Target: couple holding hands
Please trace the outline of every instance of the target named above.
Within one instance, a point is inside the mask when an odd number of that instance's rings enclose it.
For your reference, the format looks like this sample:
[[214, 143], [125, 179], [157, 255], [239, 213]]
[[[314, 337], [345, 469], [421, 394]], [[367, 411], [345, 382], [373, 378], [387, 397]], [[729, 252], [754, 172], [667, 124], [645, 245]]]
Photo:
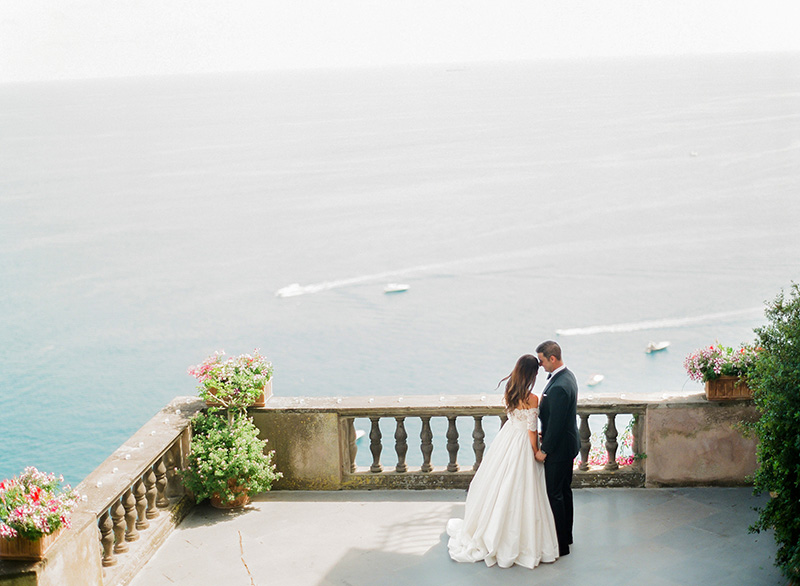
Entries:
[[[452, 519], [447, 522], [448, 547], [451, 558], [458, 562], [484, 561], [489, 566], [509, 567], [516, 564], [533, 569], [541, 562], [547, 563], [567, 554], [572, 543], [573, 503], [571, 485], [574, 460], [580, 449], [577, 422], [577, 381], [563, 363], [560, 346], [555, 341], [545, 341], [536, 348], [537, 356], [525, 355], [518, 360], [511, 374], [500, 382], [506, 382], [504, 400], [508, 418], [488, 450], [470, 485], [463, 519]], [[540, 400], [532, 391], [540, 365], [549, 375]], [[541, 434], [537, 431], [541, 421]]]

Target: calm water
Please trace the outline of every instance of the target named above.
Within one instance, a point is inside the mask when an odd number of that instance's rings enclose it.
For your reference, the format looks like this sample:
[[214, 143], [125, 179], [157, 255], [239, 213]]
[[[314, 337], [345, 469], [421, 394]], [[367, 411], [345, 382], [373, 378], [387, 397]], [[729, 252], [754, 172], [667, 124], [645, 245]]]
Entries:
[[[583, 394], [701, 390], [681, 368], [686, 353], [716, 340], [733, 345], [752, 340], [765, 301], [800, 277], [800, 59], [796, 56], [726, 57], [236, 75], [0, 85], [0, 473], [2, 479], [32, 464], [78, 482], [172, 397], [195, 393], [185, 369], [220, 348], [232, 355], [258, 347], [276, 364], [275, 393], [288, 396], [490, 393], [521, 355], [546, 338], [557, 338], [580, 381], [602, 372], [606, 380]], [[385, 296], [382, 286], [391, 280], [410, 284], [409, 292]], [[670, 340], [669, 350], [649, 356], [643, 351], [649, 341]], [[276, 291], [298, 282], [301, 296], [278, 297]]]

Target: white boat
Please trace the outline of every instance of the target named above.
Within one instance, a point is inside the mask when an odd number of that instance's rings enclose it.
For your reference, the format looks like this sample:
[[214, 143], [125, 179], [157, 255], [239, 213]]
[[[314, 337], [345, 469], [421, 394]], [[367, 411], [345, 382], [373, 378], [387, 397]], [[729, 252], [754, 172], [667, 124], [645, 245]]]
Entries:
[[356, 429], [355, 435], [356, 439], [356, 441], [360, 441], [362, 438], [366, 436], [366, 432], [364, 430], [360, 429]]
[[650, 353], [664, 350], [670, 345], [670, 341], [662, 341], [657, 343], [651, 341], [646, 348], [646, 353]]
[[302, 295], [305, 293], [305, 288], [298, 283], [294, 283], [276, 291], [275, 296], [280, 297], [290, 297]]
[[384, 293], [395, 293], [407, 291], [409, 288], [409, 284], [395, 283], [388, 283], [384, 288]]
[[589, 379], [586, 384], [588, 385], [586, 386], [594, 386], [598, 384], [604, 380], [604, 375], [600, 374], [593, 374]]

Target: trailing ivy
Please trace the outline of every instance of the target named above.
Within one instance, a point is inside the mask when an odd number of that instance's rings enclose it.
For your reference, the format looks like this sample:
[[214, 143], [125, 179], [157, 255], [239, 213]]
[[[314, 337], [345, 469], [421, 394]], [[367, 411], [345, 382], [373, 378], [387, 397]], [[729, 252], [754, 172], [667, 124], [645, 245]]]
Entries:
[[775, 563], [793, 583], [800, 583], [800, 287], [794, 282], [787, 297], [783, 291], [766, 307], [765, 313], [769, 324], [755, 330], [759, 351], [756, 363], [748, 378], [760, 416], [757, 421], [748, 425], [755, 433], [758, 439], [757, 456], [759, 465], [754, 476], [755, 494], [769, 493], [772, 498], [759, 510], [759, 520], [750, 528], [751, 532], [774, 529], [774, 537], [778, 547]]

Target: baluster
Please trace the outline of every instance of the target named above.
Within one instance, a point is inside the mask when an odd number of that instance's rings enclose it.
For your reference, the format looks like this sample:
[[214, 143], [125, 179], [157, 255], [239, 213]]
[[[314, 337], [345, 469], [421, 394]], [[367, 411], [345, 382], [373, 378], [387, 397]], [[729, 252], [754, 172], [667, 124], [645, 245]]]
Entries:
[[143, 530], [149, 528], [149, 522], [146, 517], [146, 510], [147, 506], [146, 499], [146, 489], [142, 477], [135, 482], [133, 488], [133, 492], [135, 499], [135, 507], [137, 515], [137, 519], [135, 523], [135, 528], [138, 530]]
[[639, 456], [642, 454], [643, 448], [641, 437], [642, 437], [643, 425], [640, 414], [634, 414], [633, 418], [632, 436], [633, 434], [632, 449], [634, 457], [633, 466], [642, 467], [642, 460]]
[[347, 421], [348, 447], [350, 462], [349, 468], [351, 473], [355, 473], [356, 469], [357, 443], [355, 424], [354, 426], [355, 419], [350, 417]]
[[501, 421], [501, 428], [505, 425], [508, 419], [507, 414], [505, 413], [499, 416]]
[[447, 472], [456, 472], [459, 470], [459, 466], [457, 462], [457, 455], [459, 448], [458, 437], [459, 437], [456, 425], [456, 416], [448, 416], [449, 426], [446, 434], [447, 440], [447, 448], [449, 455], [449, 462], [447, 466]]
[[113, 523], [108, 510], [101, 515], [98, 524], [101, 536], [101, 543], [103, 551], [102, 560], [102, 566], [109, 567], [118, 563], [114, 556], [113, 551], [114, 542]]
[[136, 510], [136, 498], [131, 487], [129, 487], [124, 494], [122, 498], [122, 503], [124, 508], [125, 514], [126, 529], [125, 534], [125, 540], [130, 542], [138, 540], [139, 536], [136, 526], [137, 513]]
[[156, 498], [156, 477], [152, 465], [146, 472], [143, 478], [146, 491], [146, 495], [145, 496], [147, 505], [146, 510], [146, 518], [151, 519], [158, 518], [159, 512], [155, 504]]
[[580, 426], [579, 430], [580, 442], [580, 448], [581, 462], [579, 466], [579, 470], [585, 471], [589, 469], [589, 464], [588, 460], [591, 447], [591, 433], [589, 425], [589, 414], [580, 414]]
[[128, 552], [129, 547], [125, 540], [125, 531], [126, 525], [125, 514], [125, 510], [121, 499], [117, 499], [110, 509], [111, 516], [113, 523], [114, 540], [115, 544], [113, 550], [115, 554]]
[[606, 439], [607, 440], [605, 444], [608, 456], [608, 461], [604, 468], [607, 470], [616, 470], [620, 467], [616, 461], [616, 453], [618, 446], [617, 437], [618, 433], [615, 424], [615, 414], [607, 414], [608, 422], [605, 433]]
[[396, 421], [395, 441], [396, 439], [395, 447], [398, 459], [395, 472], [400, 473], [407, 473], [406, 456], [408, 448], [407, 439], [407, 433], [405, 429], [404, 422], [405, 417], [395, 417]]
[[473, 438], [473, 448], [475, 456], [475, 462], [473, 466], [473, 471], [477, 471], [482, 461], [483, 454], [485, 449], [485, 445], [484, 441], [485, 435], [482, 425], [482, 416], [474, 416], [474, 428], [472, 436]]
[[423, 462], [421, 468], [421, 472], [426, 473], [430, 472], [434, 469], [431, 464], [431, 456], [433, 449], [432, 438], [433, 440], [433, 435], [430, 424], [431, 416], [421, 417], [422, 423], [422, 428], [420, 433], [421, 445], [421, 450], [423, 457]]
[[169, 501], [166, 495], [167, 480], [166, 475], [167, 468], [165, 460], [166, 454], [155, 463], [156, 493], [156, 506], [159, 508], [167, 508], [169, 505]]
[[371, 423], [370, 442], [370, 449], [373, 456], [373, 462], [370, 468], [370, 472], [375, 473], [379, 473], [383, 470], [380, 461], [380, 456], [382, 449], [381, 440], [382, 436], [379, 426], [380, 417], [370, 417]]
[[182, 439], [178, 439], [168, 451], [169, 457], [167, 461], [167, 484], [166, 491], [167, 497], [172, 496], [181, 496], [186, 493], [180, 475], [180, 471], [184, 466]]

